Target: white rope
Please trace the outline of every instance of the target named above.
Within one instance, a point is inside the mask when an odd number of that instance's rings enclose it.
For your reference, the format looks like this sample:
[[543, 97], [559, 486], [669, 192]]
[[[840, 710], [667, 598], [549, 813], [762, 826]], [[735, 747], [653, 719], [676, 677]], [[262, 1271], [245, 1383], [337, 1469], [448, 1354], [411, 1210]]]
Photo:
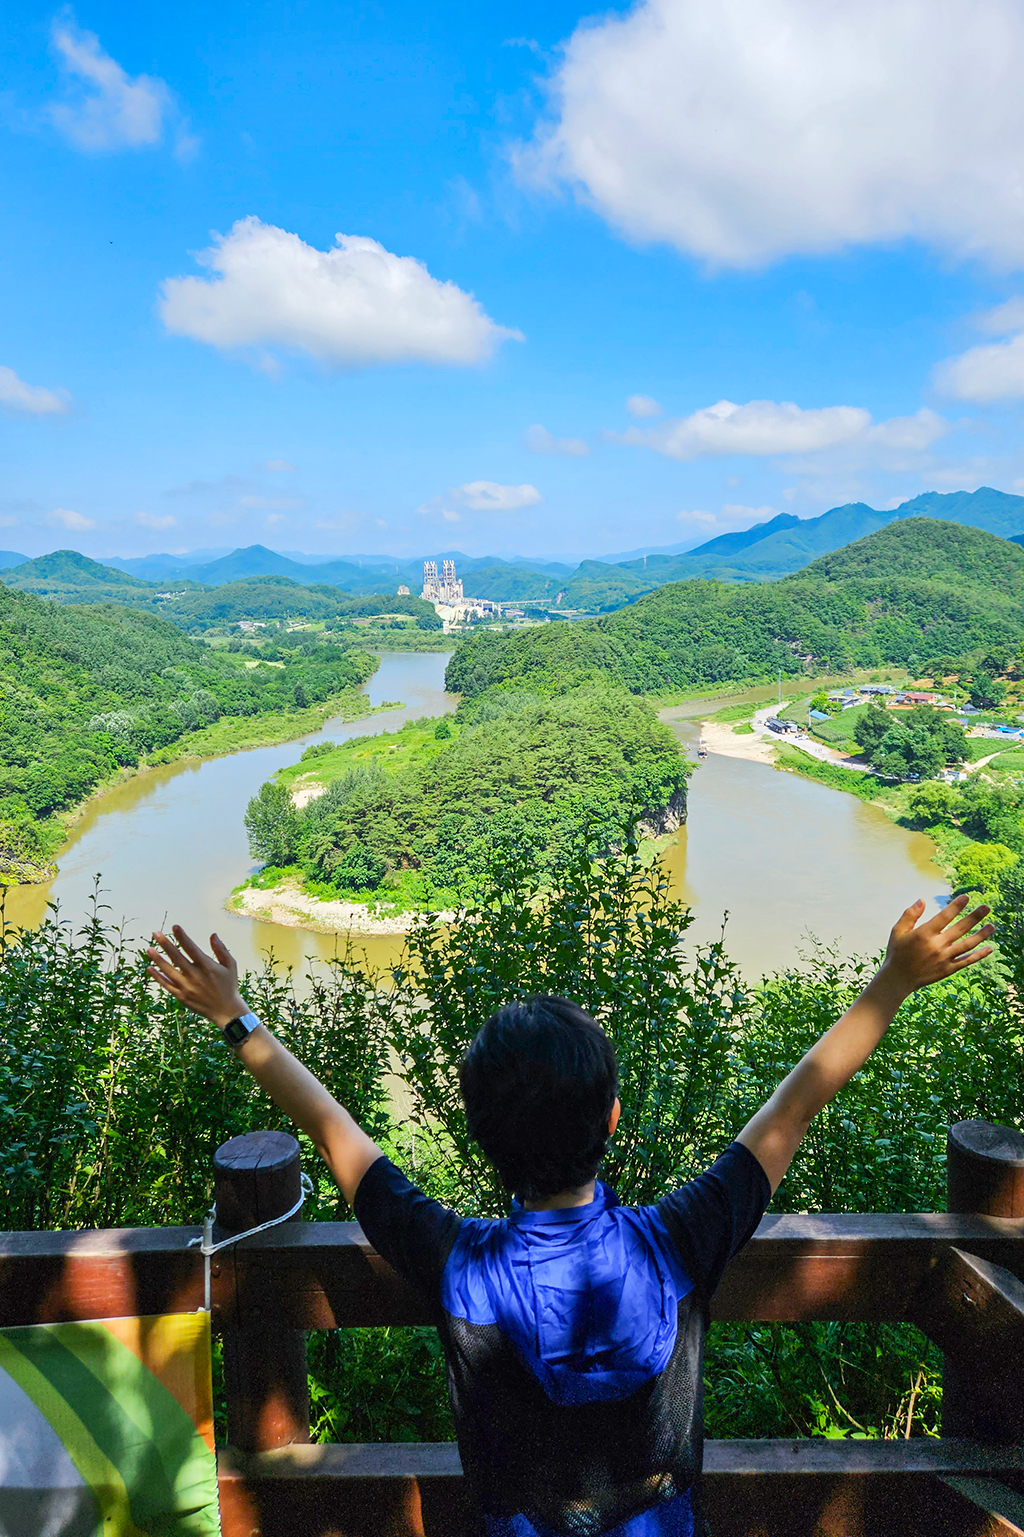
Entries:
[[301, 1210], [307, 1196], [312, 1195], [314, 1187], [311, 1178], [303, 1171], [300, 1175], [301, 1194], [293, 1207], [279, 1216], [214, 1243], [212, 1239], [213, 1229], [217, 1214], [215, 1204], [211, 1207], [204, 1220], [202, 1237], [189, 1239], [187, 1247], [198, 1247], [204, 1258], [204, 1308], [208, 1313], [211, 1308], [211, 1256], [229, 1246], [288, 1221]]

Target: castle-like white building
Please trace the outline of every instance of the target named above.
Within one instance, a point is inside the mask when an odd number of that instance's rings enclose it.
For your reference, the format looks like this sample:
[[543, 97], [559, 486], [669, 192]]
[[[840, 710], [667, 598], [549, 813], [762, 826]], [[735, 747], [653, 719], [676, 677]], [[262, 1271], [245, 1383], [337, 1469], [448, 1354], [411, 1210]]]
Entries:
[[453, 627], [470, 619], [501, 615], [500, 604], [484, 599], [465, 598], [462, 581], [457, 577], [454, 560], [443, 560], [440, 579], [435, 561], [424, 561], [424, 582], [421, 595], [424, 600], [433, 604], [435, 611], [443, 621], [445, 634], [450, 632]]
[[455, 606], [464, 603], [463, 583], [456, 575], [454, 560], [444, 560], [442, 564], [442, 574], [439, 581], [436, 561], [424, 561], [424, 584], [421, 597], [428, 602], [450, 606]]

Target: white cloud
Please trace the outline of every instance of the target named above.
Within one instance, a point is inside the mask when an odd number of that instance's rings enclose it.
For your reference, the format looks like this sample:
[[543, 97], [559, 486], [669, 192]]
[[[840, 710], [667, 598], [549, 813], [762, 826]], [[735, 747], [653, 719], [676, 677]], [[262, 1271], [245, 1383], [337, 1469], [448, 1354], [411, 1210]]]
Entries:
[[870, 413], [859, 407], [837, 406], [804, 410], [791, 402], [753, 401], [741, 406], [724, 399], [685, 418], [668, 420], [654, 428], [628, 428], [624, 433], [605, 433], [610, 441], [647, 447], [674, 459], [689, 460], [700, 457], [734, 455], [765, 456], [813, 451], [846, 441], [863, 433], [870, 426]]
[[1008, 336], [1006, 340], [976, 346], [955, 357], [944, 360], [934, 370], [934, 383], [940, 392], [955, 398], [983, 404], [1024, 397], [1024, 298], [1013, 298], [977, 318], [977, 327], [988, 334]]
[[510, 486], [488, 481], [481, 480], [468, 483], [451, 491], [450, 495], [460, 506], [476, 511], [508, 512], [535, 505], [542, 500], [541, 493], [531, 484]]
[[728, 532], [746, 528], [771, 519], [777, 515], [777, 510], [769, 505], [755, 507], [738, 504], [724, 503], [717, 514], [702, 510], [692, 511], [681, 511], [676, 515], [678, 521], [684, 524], [697, 524], [712, 534]]
[[269, 513], [264, 521], [267, 528], [272, 528], [286, 521], [284, 513]]
[[54, 526], [61, 526], [69, 530], [81, 532], [91, 530], [96, 526], [95, 521], [72, 510], [58, 508], [48, 515], [47, 521]]
[[16, 516], [6, 515], [0, 515], [0, 526], [5, 528], [15, 526], [19, 521]]
[[540, 454], [558, 455], [570, 457], [582, 457], [589, 454], [589, 448], [585, 440], [578, 438], [557, 438], [540, 424], [533, 424], [526, 431], [524, 438], [526, 447], [532, 452]]
[[139, 525], [156, 530], [162, 530], [176, 526], [177, 520], [173, 515], [158, 515], [143, 511], [134, 513], [134, 519]]
[[661, 415], [663, 409], [659, 403], [651, 397], [639, 394], [633, 394], [626, 399], [626, 409], [629, 414], [638, 419], [653, 418]]
[[9, 367], [0, 365], [0, 406], [10, 411], [36, 415], [54, 415], [67, 413], [71, 407], [70, 397], [63, 391], [55, 391], [41, 386], [27, 384]]
[[947, 433], [950, 429], [948, 423], [936, 413], [924, 407], [913, 416], [891, 418], [886, 421], [871, 426], [864, 435], [866, 443], [896, 450], [908, 450], [922, 452]]
[[664, 242], [714, 264], [749, 267], [797, 253], [828, 252], [853, 244], [919, 239], [960, 255], [974, 253], [1011, 266], [1024, 257], [1024, 92], [1024, 11], [1017, 0], [857, 0], [856, 4], [823, 4], [818, 0], [691, 0], [641, 0], [625, 13], [579, 23], [549, 81], [550, 112], [530, 144], [512, 151], [521, 179], [546, 186], [565, 185], [628, 238]]
[[[79, 30], [73, 23], [66, 20], [54, 23], [52, 38], [64, 72], [81, 84], [73, 100], [52, 104], [48, 114], [55, 127], [78, 149], [89, 152], [135, 149], [159, 143], [163, 136], [165, 118], [175, 113], [173, 96], [162, 79], [141, 74], [133, 78], [103, 50], [94, 34]], [[181, 140], [179, 146], [188, 149], [193, 141]]]
[[870, 413], [861, 407], [834, 406], [804, 410], [791, 402], [751, 401], [743, 406], [724, 400], [679, 419], [669, 419], [651, 428], [630, 427], [624, 432], [606, 431], [603, 435], [609, 442], [644, 447], [678, 460], [726, 456], [773, 457], [785, 454], [806, 455], [842, 447], [854, 448], [859, 456], [878, 456], [888, 451], [921, 452], [949, 430], [947, 422], [927, 408], [910, 417], [893, 418], [873, 425]]
[[494, 323], [475, 298], [450, 282], [438, 281], [416, 258], [395, 256], [371, 238], [337, 234], [335, 248], [322, 252], [289, 232], [250, 217], [237, 221], [227, 236], [214, 235], [215, 244], [195, 258], [217, 276], [166, 279], [158, 308], [167, 330], [221, 348], [280, 348], [303, 352], [324, 364], [341, 368], [387, 363], [475, 364], [487, 360], [502, 341], [522, 335]]
[[297, 467], [284, 459], [270, 459], [265, 462], [263, 467], [265, 471], [276, 473], [296, 473]]
[[1015, 296], [977, 317], [975, 323], [978, 329], [990, 335], [1005, 336], [1024, 329], [1024, 297]]

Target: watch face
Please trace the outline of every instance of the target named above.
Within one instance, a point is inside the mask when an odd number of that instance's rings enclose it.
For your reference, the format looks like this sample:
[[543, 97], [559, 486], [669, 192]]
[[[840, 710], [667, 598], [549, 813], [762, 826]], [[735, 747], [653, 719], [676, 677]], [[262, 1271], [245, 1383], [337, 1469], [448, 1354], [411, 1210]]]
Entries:
[[238, 1045], [246, 1040], [250, 1032], [242, 1018], [235, 1018], [225, 1027], [223, 1033], [226, 1040], [233, 1045]]

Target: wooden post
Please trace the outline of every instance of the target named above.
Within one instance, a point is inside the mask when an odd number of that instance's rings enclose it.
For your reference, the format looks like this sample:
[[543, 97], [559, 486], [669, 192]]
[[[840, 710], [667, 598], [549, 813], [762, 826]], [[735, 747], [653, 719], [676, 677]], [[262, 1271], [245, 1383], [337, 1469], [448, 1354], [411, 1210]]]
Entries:
[[[309, 1404], [305, 1333], [299, 1329], [278, 1327], [273, 1317], [265, 1314], [239, 1250], [227, 1249], [223, 1254], [236, 1256], [237, 1314], [233, 1320], [223, 1320], [224, 1369], [229, 1443], [244, 1452], [256, 1452], [309, 1441]], [[219, 1148], [214, 1157], [214, 1197], [217, 1213], [216, 1238], [249, 1229], [291, 1210], [301, 1194], [299, 1143], [283, 1132], [259, 1131], [236, 1137]], [[301, 1211], [289, 1220], [301, 1221]]]
[[[1024, 1216], [1024, 1133], [978, 1120], [967, 1120], [952, 1125], [947, 1136], [947, 1211], [1016, 1218]], [[993, 1441], [1012, 1439], [1018, 1427], [1008, 1426], [997, 1397], [987, 1390], [987, 1383], [962, 1363], [947, 1358], [943, 1378], [943, 1436], [970, 1436]]]

